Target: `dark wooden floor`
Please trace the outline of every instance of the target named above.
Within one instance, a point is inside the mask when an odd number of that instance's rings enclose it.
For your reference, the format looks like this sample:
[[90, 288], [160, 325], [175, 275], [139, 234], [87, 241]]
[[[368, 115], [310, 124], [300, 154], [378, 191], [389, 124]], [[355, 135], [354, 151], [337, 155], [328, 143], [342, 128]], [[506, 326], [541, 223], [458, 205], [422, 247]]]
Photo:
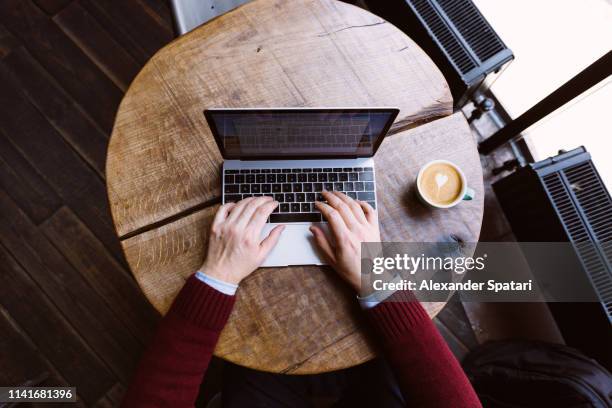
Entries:
[[[0, 218], [0, 385], [18, 385], [36, 379], [47, 385], [69, 385], [77, 387], [81, 406], [117, 406], [133, 369], [159, 318], [138, 289], [123, 258], [111, 222], [104, 185], [104, 167], [107, 144], [116, 110], [124, 92], [143, 64], [159, 49], [173, 38], [170, 11], [162, 0], [1, 0], [0, 6]], [[436, 318], [436, 324], [457, 356], [462, 357], [477, 342], [461, 303], [452, 303]]]
[[1, 0], [0, 6], [0, 189], [0, 385], [16, 385], [48, 373], [44, 384], [67, 384], [76, 386], [83, 405], [116, 406], [134, 367], [159, 318], [143, 296], [132, 278], [121, 253], [110, 218], [104, 184], [104, 168], [107, 145], [116, 110], [124, 92], [143, 64], [159, 49], [173, 38], [169, 8], [160, 0]]

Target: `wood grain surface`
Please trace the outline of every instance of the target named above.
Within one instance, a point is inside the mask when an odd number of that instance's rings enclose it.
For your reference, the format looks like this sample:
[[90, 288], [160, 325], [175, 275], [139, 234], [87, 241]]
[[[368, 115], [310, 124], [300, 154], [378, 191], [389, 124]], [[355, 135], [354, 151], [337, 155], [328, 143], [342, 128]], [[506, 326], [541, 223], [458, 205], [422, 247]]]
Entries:
[[[298, 374], [324, 372], [352, 366], [370, 360], [377, 352], [368, 339], [367, 328], [362, 321], [362, 314], [353, 295], [329, 268], [311, 266], [286, 268], [262, 268], [245, 280], [239, 289], [235, 308], [217, 346], [216, 355], [236, 363], [260, 370]], [[383, 241], [436, 242], [453, 235], [467, 242], [476, 242], [480, 231], [483, 208], [483, 193], [482, 174], [476, 146], [464, 117], [458, 113], [386, 138], [375, 157], [379, 219]], [[187, 277], [201, 265], [206, 245], [208, 227], [218, 206], [214, 205], [163, 226], [122, 241], [126, 257], [139, 284], [153, 305], [162, 313], [166, 311]], [[450, 210], [431, 210], [419, 203], [414, 195], [413, 186], [419, 167], [433, 159], [445, 159], [453, 161], [463, 169], [469, 184], [476, 192], [476, 200], [461, 203]], [[433, 318], [445, 303], [426, 303], [425, 307]]]
[[355, 6], [333, 0], [255, 0], [212, 21], [175, 41], [157, 53], [137, 76], [120, 105], [110, 143], [106, 166], [109, 200], [118, 236], [124, 237], [219, 197], [219, 173], [221, 158], [202, 113], [206, 107], [379, 106], [395, 106], [401, 109], [391, 134], [449, 114], [452, 110], [452, 97], [443, 76], [423, 51], [400, 30], [376, 16]]

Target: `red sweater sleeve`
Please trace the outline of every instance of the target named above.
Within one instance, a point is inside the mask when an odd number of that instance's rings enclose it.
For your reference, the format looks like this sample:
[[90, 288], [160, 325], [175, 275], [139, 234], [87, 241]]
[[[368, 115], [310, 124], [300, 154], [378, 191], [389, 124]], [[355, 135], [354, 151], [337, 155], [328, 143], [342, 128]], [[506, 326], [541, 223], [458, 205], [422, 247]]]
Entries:
[[[162, 321], [151, 343], [145, 352], [124, 398], [123, 407], [192, 407], [197, 397], [200, 384], [207, 368], [219, 336], [231, 312], [234, 302], [234, 296], [225, 295], [192, 276], [179, 293], [172, 306]], [[481, 407], [474, 391], [457, 361], [420, 304], [405, 297], [399, 302], [384, 302], [367, 312], [379, 331], [387, 357], [395, 373], [408, 405], [418, 407]], [[397, 292], [394, 296], [406, 296]]]
[[226, 295], [214, 289], [192, 276], [188, 280], [178, 295], [169, 311], [162, 320], [152, 341], [143, 355], [122, 403], [123, 407], [193, 407], [198, 394], [200, 385], [209, 363], [220, 334], [231, 312], [235, 297]]
[[441, 407], [467, 408], [481, 407], [478, 397], [457, 360], [452, 353], [422, 306], [410, 293], [396, 292], [394, 301], [388, 300], [367, 311], [370, 319], [381, 337], [383, 348], [404, 396], [407, 406], [428, 408]]

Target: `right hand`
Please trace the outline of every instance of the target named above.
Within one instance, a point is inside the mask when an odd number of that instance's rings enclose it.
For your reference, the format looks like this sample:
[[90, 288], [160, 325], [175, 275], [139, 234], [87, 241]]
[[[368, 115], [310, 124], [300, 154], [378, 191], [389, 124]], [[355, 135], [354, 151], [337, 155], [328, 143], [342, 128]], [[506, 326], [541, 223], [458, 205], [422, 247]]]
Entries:
[[334, 244], [330, 241], [319, 227], [313, 226], [309, 229], [314, 235], [316, 242], [323, 252], [332, 266], [349, 285], [359, 292], [361, 285], [361, 242], [381, 242], [376, 211], [366, 202], [355, 200], [339, 192], [331, 192], [323, 191], [323, 196], [328, 203], [316, 202], [317, 209], [321, 212], [328, 222], [332, 233]]

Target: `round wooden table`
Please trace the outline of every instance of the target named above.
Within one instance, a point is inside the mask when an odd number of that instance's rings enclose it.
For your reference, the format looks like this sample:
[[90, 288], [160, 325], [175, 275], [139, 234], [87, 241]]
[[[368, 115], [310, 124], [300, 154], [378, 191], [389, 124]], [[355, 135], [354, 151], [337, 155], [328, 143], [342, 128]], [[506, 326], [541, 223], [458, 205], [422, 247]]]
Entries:
[[[452, 98], [443, 76], [422, 50], [400, 30], [380, 18], [357, 7], [333, 0], [256, 0], [214, 20], [168, 45], [154, 56], [137, 76], [121, 103], [109, 147], [107, 165], [107, 188], [115, 226], [133, 275], [152, 304], [164, 314], [187, 277], [201, 265], [206, 244], [208, 226], [220, 200], [220, 167], [222, 159], [201, 111], [208, 107], [397, 106], [402, 111], [376, 156], [378, 207], [382, 236], [385, 241], [438, 241], [452, 234], [470, 243], [478, 239], [483, 212], [483, 186], [479, 156], [468, 125], [461, 114], [452, 114]], [[296, 374], [317, 373], [349, 367], [370, 360], [376, 353], [353, 295], [328, 267], [260, 268], [240, 285], [235, 307], [214, 354], [241, 365], [266, 371]], [[416, 201], [412, 187], [419, 167], [431, 159], [450, 159], [462, 167], [477, 198], [449, 210], [429, 210]], [[443, 307], [443, 303], [424, 304], [432, 317]]]

